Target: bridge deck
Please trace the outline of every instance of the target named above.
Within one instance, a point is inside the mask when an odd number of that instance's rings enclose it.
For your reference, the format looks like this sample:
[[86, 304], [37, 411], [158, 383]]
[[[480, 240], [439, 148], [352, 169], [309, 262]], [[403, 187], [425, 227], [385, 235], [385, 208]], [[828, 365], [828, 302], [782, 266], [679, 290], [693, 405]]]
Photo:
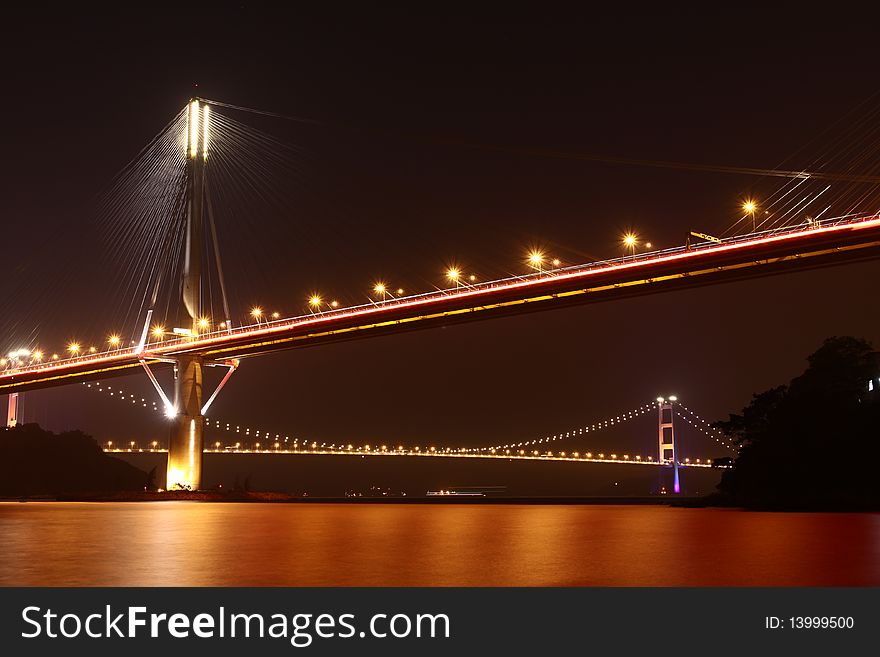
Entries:
[[301, 347], [587, 303], [846, 263], [880, 257], [880, 216], [830, 220], [817, 227], [799, 227], [768, 233], [732, 238], [716, 244], [711, 242], [611, 260], [579, 265], [452, 289], [240, 327], [234, 330], [201, 334], [198, 338], [182, 338], [146, 344], [142, 354], [130, 348], [42, 363], [0, 372], [0, 393], [16, 392], [124, 374], [139, 366], [141, 359], [153, 364], [186, 353], [197, 353], [208, 359], [224, 361]]

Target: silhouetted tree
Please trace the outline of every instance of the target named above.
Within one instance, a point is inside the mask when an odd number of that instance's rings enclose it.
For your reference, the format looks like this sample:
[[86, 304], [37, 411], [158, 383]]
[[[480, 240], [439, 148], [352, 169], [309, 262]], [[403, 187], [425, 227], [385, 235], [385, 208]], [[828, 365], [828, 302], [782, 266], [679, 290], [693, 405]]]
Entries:
[[867, 506], [880, 502], [875, 465], [880, 455], [880, 401], [867, 388], [868, 380], [876, 376], [876, 355], [867, 341], [851, 337], [831, 337], [808, 360], [808, 369], [785, 386], [779, 386], [753, 396], [752, 402], [739, 413], [730, 415], [728, 420], [713, 423], [740, 447], [733, 469], [724, 472], [719, 489], [736, 502], [751, 506], [788, 507], [810, 507], [836, 505]]
[[142, 491], [147, 473], [125, 462], [105, 454], [93, 438], [79, 431], [68, 431], [57, 434], [41, 429], [37, 424], [25, 424], [0, 431], [0, 462], [7, 465], [0, 480], [0, 496], [53, 495], [92, 492]]

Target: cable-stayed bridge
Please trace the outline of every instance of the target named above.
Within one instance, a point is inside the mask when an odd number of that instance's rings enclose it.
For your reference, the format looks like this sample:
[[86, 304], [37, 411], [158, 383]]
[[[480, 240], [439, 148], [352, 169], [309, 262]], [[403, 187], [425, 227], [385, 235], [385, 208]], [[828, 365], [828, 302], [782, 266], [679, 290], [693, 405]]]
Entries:
[[[830, 184], [789, 206], [798, 188], [812, 180], [807, 172], [795, 172], [787, 190], [779, 196], [785, 220], [776, 224], [757, 223], [754, 204], [750, 204], [752, 231], [723, 237], [692, 233], [699, 241], [672, 248], [634, 252], [607, 260], [572, 264], [547, 261], [540, 252], [532, 255], [527, 273], [484, 281], [470, 280], [455, 269], [448, 272], [449, 286], [422, 293], [402, 293], [377, 282], [368, 304], [328, 303], [315, 295], [308, 313], [288, 317], [270, 316], [254, 308], [249, 322], [234, 323], [228, 302], [210, 193], [213, 144], [223, 144], [223, 134], [215, 135], [213, 126], [224, 121], [210, 110], [213, 104], [194, 98], [150, 149], [161, 143], [161, 156], [147, 168], [137, 165], [128, 170], [134, 176], [169, 178], [156, 166], [180, 167], [181, 180], [160, 189], [168, 204], [157, 206], [178, 218], [160, 233], [160, 247], [143, 282], [149, 298], [138, 339], [127, 345], [115, 335], [106, 351], [71, 344], [65, 357], [30, 348], [11, 352], [0, 372], [0, 393], [9, 394], [8, 425], [17, 422], [17, 397], [21, 392], [77, 382], [88, 383], [142, 370], [149, 378], [173, 427], [168, 444], [168, 486], [199, 488], [208, 412], [213, 402], [243, 360], [279, 351], [531, 312], [867, 260], [880, 256], [880, 216], [875, 212], [848, 211], [834, 216], [829, 205], [813, 217], [801, 211], [828, 192]], [[657, 456], [621, 461], [680, 466], [671, 436], [673, 407], [669, 400], [658, 400], [660, 423]], [[580, 458], [507, 447], [462, 452], [444, 450], [430, 455], [483, 458]], [[169, 330], [161, 323], [158, 291], [164, 287], [172, 290], [171, 301], [176, 311], [166, 315], [182, 325]], [[226, 373], [213, 391], [204, 390], [203, 368], [226, 367]], [[156, 367], [172, 366], [175, 384], [173, 393], [165, 392], [155, 373]], [[223, 309], [210, 313], [212, 284], [219, 289]], [[412, 450], [400, 448], [382, 453], [414, 456]], [[325, 453], [357, 453], [354, 447], [341, 449], [336, 446]], [[376, 454], [376, 446], [358, 448]]]

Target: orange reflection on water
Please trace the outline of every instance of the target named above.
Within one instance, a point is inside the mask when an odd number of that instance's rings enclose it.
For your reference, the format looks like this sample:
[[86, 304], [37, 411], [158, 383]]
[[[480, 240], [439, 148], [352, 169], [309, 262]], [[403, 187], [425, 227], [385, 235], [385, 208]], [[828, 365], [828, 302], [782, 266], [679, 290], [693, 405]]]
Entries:
[[0, 583], [5, 585], [214, 586], [496, 586], [683, 585], [756, 586], [779, 585], [880, 586], [880, 514], [761, 513], [712, 509], [677, 509], [655, 506], [339, 504], [222, 504], [177, 502], [169, 503], [0, 503]]

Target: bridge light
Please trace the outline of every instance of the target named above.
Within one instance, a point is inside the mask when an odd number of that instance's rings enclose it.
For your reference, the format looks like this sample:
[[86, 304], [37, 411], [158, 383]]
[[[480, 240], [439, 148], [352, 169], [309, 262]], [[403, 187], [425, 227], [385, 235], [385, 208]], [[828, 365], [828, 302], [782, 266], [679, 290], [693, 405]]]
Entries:
[[96, 348], [93, 346], [92, 345], [89, 349], [89, 352], [92, 353], [96, 353]]
[[334, 300], [330, 302], [330, 306], [334, 308], [337, 308], [339, 304], [338, 301]]
[[386, 288], [385, 284], [380, 282], [381, 283], [376, 283], [374, 286], [373, 291], [377, 293], [382, 294], [386, 292]]
[[673, 395], [669, 397], [669, 400], [673, 402], [677, 401], [677, 396]]
[[176, 409], [171, 403], [165, 406], [164, 414], [167, 418], [171, 419], [175, 417], [177, 413]]
[[446, 273], [446, 277], [450, 280], [457, 283], [459, 281], [461, 274], [460, 269], [453, 267], [448, 269]]
[[527, 261], [529, 265], [535, 268], [540, 270], [542, 264], [544, 260], [544, 256], [543, 252], [536, 250], [532, 250], [528, 255]]
[[209, 127], [210, 111], [209, 106], [205, 105], [203, 107], [203, 139], [202, 143], [203, 159], [207, 160], [208, 147]]
[[51, 358], [54, 360], [57, 360], [59, 357], [60, 356], [56, 353], [53, 353]]
[[108, 341], [109, 344], [113, 347], [117, 347], [120, 343], [120, 338], [119, 336], [114, 334], [114, 335], [109, 336]]
[[165, 329], [164, 326], [160, 326], [156, 325], [152, 330], [152, 335], [157, 338], [162, 338], [165, 333]]
[[272, 313], [272, 318], [275, 319], [279, 319], [280, 317], [280, 313], [276, 311]]
[[638, 244], [637, 237], [634, 233], [630, 232], [623, 236], [622, 240], [624, 247], [633, 253]]
[[43, 355], [42, 351], [38, 350], [37, 350], [32, 353], [32, 358], [38, 362], [42, 360], [43, 356]]
[[68, 345], [68, 350], [71, 354], [75, 355], [79, 353], [80, 349], [80, 345], [75, 342], [73, 342]]
[[263, 312], [261, 308], [259, 307], [255, 307], [251, 309], [250, 313], [253, 318], [258, 321], [259, 321], [260, 316], [261, 318]]
[[309, 299], [309, 305], [313, 308], [320, 308], [322, 301], [321, 297], [317, 294], [313, 294]]
[[210, 320], [206, 317], [200, 317], [197, 322], [197, 325], [200, 330], [205, 330], [209, 328], [210, 324]]
[[665, 400], [665, 398], [661, 396], [656, 399], [657, 402], [663, 404]]
[[560, 266], [561, 262], [558, 258], [554, 258], [552, 261], [553, 266], [556, 267]]
[[403, 295], [404, 293], [404, 292], [403, 288], [398, 288], [396, 291], [397, 294], [399, 295]]
[[199, 104], [198, 100], [193, 100], [190, 104], [189, 129], [189, 155], [190, 159], [194, 159], [196, 156], [198, 148], [199, 122]]
[[645, 245], [646, 248], [649, 249], [653, 248], [653, 246], [651, 242], [646, 242]]
[[752, 199], [747, 199], [743, 202], [742, 208], [745, 213], [751, 217], [752, 221], [752, 232], [756, 232], [757, 227], [756, 224], [756, 218], [757, 206], [756, 202]]

